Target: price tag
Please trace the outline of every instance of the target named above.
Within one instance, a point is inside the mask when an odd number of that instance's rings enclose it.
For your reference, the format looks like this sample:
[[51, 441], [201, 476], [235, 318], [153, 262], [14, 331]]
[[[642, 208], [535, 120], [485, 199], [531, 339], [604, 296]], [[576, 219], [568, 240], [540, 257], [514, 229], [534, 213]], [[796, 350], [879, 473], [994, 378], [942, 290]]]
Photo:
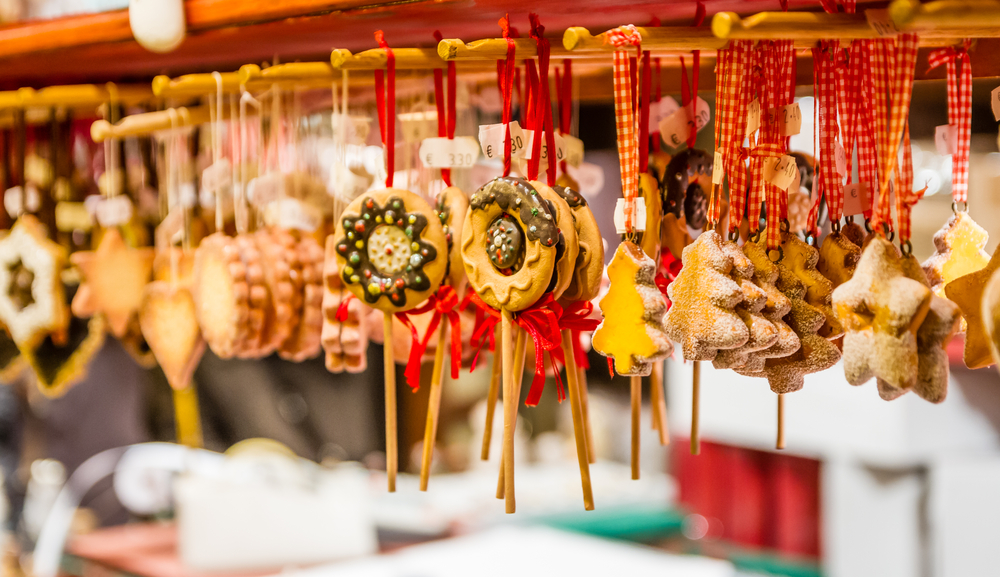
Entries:
[[439, 137], [435, 137], [422, 140], [418, 155], [425, 167], [434, 168], [465, 168], [470, 167], [477, 161], [480, 150], [479, 145], [472, 137], [459, 137], [452, 140]]
[[864, 12], [870, 27], [875, 30], [876, 34], [881, 37], [892, 37], [898, 35], [900, 31], [890, 16], [888, 9], [869, 9]]
[[1000, 121], [1000, 85], [991, 92], [991, 105], [995, 120]]
[[405, 143], [416, 143], [428, 138], [434, 137], [437, 133], [436, 127], [437, 115], [436, 111], [428, 111], [426, 112], [420, 112], [402, 113], [397, 115], [400, 121], [402, 136]]
[[786, 155], [779, 157], [769, 157], [764, 160], [764, 180], [782, 190], [788, 190], [798, 172], [798, 168], [795, 160], [792, 156]]
[[[633, 204], [633, 209], [632, 222], [634, 226], [634, 231], [645, 232], [646, 210], [643, 197], [637, 197]], [[625, 226], [625, 198], [617, 199], [614, 215], [614, 221], [617, 234], [624, 234], [628, 231]]]
[[[790, 195], [793, 192], [801, 192], [802, 188], [801, 182], [802, 174], [802, 170], [796, 170], [792, 181], [788, 187], [787, 191]], [[815, 191], [806, 191], [810, 196], [810, 207], [812, 204], [812, 197], [811, 193]], [[813, 181], [814, 185], [814, 189], [819, 179], [815, 177]]]
[[650, 107], [649, 124], [649, 128], [650, 133], [659, 132], [659, 125], [661, 121], [674, 113], [680, 107], [674, 98], [667, 96], [660, 99], [659, 103], [653, 103]]
[[786, 105], [777, 107], [768, 110], [767, 121], [769, 125], [777, 123], [779, 134], [783, 136], [793, 136], [800, 133], [802, 120], [801, 112], [798, 102]]
[[857, 182], [848, 184], [844, 186], [844, 214], [848, 216], [862, 214], [867, 208], [871, 206], [866, 185], [862, 182]]
[[721, 152], [715, 151], [714, 157], [712, 179], [713, 184], [720, 185], [722, 184], [724, 176], [724, 167], [723, 156]]
[[579, 167], [583, 161], [584, 151], [584, 145], [582, 140], [571, 135], [566, 134], [561, 136], [563, 142], [564, 158], [569, 166], [575, 167]]
[[[502, 161], [504, 156], [505, 134], [504, 124], [480, 125], [479, 140], [485, 157], [491, 160], [498, 159]], [[517, 121], [509, 123], [511, 139], [511, 158], [525, 158], [525, 150], [527, 143], [524, 132]]]
[[953, 155], [957, 154], [957, 125], [938, 125], [935, 130], [935, 143], [938, 155]]
[[670, 115], [662, 120], [659, 125], [659, 130], [664, 143], [673, 148], [677, 148], [686, 142], [691, 133], [692, 127], [697, 131], [701, 130], [709, 123], [711, 116], [710, 109], [707, 103], [700, 96], [697, 100], [695, 117], [691, 119], [691, 111], [689, 106], [679, 108]]
[[586, 162], [582, 162], [578, 167], [569, 166], [567, 171], [580, 186], [579, 192], [584, 196], [588, 198], [592, 198], [598, 195], [603, 188], [605, 178], [603, 168], [596, 164]]
[[93, 215], [98, 223], [105, 228], [116, 226], [129, 222], [132, 218], [133, 210], [132, 204], [127, 196], [120, 195], [109, 198], [103, 198], [97, 195], [93, 195], [86, 198], [84, 203], [89, 212]]
[[842, 176], [847, 176], [847, 165], [846, 152], [840, 141], [837, 141], [835, 145], [835, 160], [837, 173]]
[[759, 100], [756, 98], [748, 105], [747, 122], [745, 134], [749, 137], [754, 132], [758, 130], [760, 126], [761, 114], [761, 106]]
[[270, 205], [266, 211], [265, 220], [268, 224], [276, 225], [282, 228], [314, 232], [322, 221], [322, 211], [296, 199], [284, 198]]
[[228, 159], [223, 158], [206, 168], [202, 174], [202, 184], [201, 188], [203, 193], [210, 193], [214, 194], [228, 186], [232, 180], [232, 165]]

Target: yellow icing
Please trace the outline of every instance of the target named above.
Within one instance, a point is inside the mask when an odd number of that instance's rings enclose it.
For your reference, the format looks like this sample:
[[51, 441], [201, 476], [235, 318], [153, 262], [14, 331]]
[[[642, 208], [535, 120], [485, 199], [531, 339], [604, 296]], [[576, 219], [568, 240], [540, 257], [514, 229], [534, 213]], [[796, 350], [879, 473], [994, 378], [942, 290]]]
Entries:
[[634, 356], [649, 358], [655, 356], [660, 350], [647, 333], [645, 320], [646, 308], [644, 300], [637, 290], [637, 276], [642, 266], [641, 259], [643, 255], [636, 245], [624, 241], [619, 246], [608, 268], [608, 275], [610, 282], [609, 290], [599, 304], [605, 317], [602, 324], [593, 334], [593, 346], [605, 355], [614, 357], [616, 371], [621, 374], [629, 374], [633, 372]]

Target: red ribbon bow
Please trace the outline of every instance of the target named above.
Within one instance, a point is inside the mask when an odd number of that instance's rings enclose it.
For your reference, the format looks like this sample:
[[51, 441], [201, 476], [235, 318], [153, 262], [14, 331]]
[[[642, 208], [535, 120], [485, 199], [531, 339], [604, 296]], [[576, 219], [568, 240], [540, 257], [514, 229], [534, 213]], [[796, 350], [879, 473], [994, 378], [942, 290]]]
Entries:
[[534, 376], [525, 402], [526, 406], [537, 406], [545, 386], [544, 357], [545, 353], [549, 353], [553, 363], [553, 371], [557, 382], [559, 402], [566, 398], [556, 362], [564, 360], [561, 349], [561, 336], [559, 322], [563, 312], [561, 307], [553, 298], [550, 292], [543, 297], [528, 309], [521, 311], [514, 316], [514, 322], [532, 338], [535, 355], [535, 365]]
[[486, 304], [475, 292], [470, 289], [467, 294], [461, 306], [461, 310], [467, 310], [470, 306], [475, 308], [476, 318], [470, 343], [476, 351], [470, 366], [470, 372], [474, 371], [483, 345], [488, 343], [488, 348], [491, 352], [495, 350], [495, 328], [501, 319], [500, 312]]
[[[459, 301], [456, 291], [449, 285], [442, 285], [434, 295], [433, 293], [422, 306], [404, 313], [396, 313], [397, 318], [411, 331], [412, 340], [410, 353], [405, 371], [406, 382], [415, 391], [419, 389], [421, 360], [431, 337], [440, 324], [442, 317], [447, 317], [448, 321], [451, 326], [451, 350], [450, 354], [452, 378], [458, 378], [461, 360], [461, 332], [459, 315], [457, 309], [459, 305]], [[423, 338], [418, 340], [418, 331], [407, 316], [421, 314], [434, 311]]]
[[596, 329], [601, 321], [591, 317], [594, 308], [592, 302], [584, 300], [571, 303], [563, 309], [559, 322], [560, 329], [570, 330], [572, 335], [573, 354], [578, 368], [589, 369], [589, 362], [587, 356], [580, 342], [580, 334], [585, 331], [590, 332]]
[[356, 297], [351, 293], [347, 293], [342, 299], [339, 305], [335, 316], [336, 320], [342, 323], [348, 319], [349, 311], [348, 306], [352, 299]]

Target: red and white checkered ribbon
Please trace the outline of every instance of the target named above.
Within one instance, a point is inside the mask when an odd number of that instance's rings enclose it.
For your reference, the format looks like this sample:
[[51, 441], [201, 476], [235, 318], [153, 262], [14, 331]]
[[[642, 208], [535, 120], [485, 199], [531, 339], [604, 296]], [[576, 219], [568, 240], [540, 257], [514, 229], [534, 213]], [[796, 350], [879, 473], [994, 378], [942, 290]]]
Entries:
[[[604, 40], [616, 48], [613, 52], [613, 72], [617, 140], [622, 184], [622, 193], [625, 200], [625, 229], [630, 232], [634, 231], [635, 224], [632, 220], [634, 213], [635, 200], [638, 195], [639, 161], [638, 144], [638, 120], [635, 111], [634, 93], [636, 89], [630, 63], [630, 58], [639, 58], [641, 54], [641, 37], [634, 25], [626, 25], [607, 32]], [[635, 56], [631, 56], [628, 48], [635, 46]]]
[[831, 221], [840, 221], [843, 209], [843, 180], [837, 171], [836, 158], [836, 145], [838, 130], [837, 116], [838, 112], [837, 87], [837, 64], [841, 57], [840, 41], [832, 41], [821, 41], [819, 46], [813, 49], [815, 104], [818, 112], [815, 126], [819, 139], [816, 171], [818, 175], [817, 190], [808, 218], [810, 232], [816, 234], [820, 201], [825, 195]]
[[[745, 209], [747, 190], [747, 175], [745, 161], [748, 153], [742, 144], [745, 138], [746, 119], [750, 88], [748, 80], [749, 73], [747, 65], [752, 48], [751, 41], [735, 40], [729, 47], [718, 52], [716, 78], [716, 106], [717, 110], [715, 128], [716, 150], [723, 154], [723, 168], [728, 178], [730, 194], [729, 231], [738, 230]], [[717, 222], [721, 215], [721, 204], [717, 196], [713, 194], [710, 209], [711, 221]]]
[[971, 125], [972, 75], [968, 51], [972, 40], [966, 39], [960, 47], [942, 48], [929, 53], [929, 68], [932, 69], [943, 64], [947, 63], [947, 91], [949, 124], [957, 127], [957, 151], [952, 158], [952, 195], [955, 202], [967, 202]]
[[910, 173], [906, 175], [907, 163], [900, 167], [898, 161], [899, 146], [907, 125], [918, 44], [916, 34], [902, 34], [894, 39], [881, 39], [872, 42], [872, 65], [876, 119], [878, 135], [880, 174], [878, 195], [872, 220], [872, 228], [876, 230], [883, 224], [892, 231], [890, 196], [890, 181], [897, 191], [907, 191], [898, 195], [896, 200], [897, 212], [901, 212], [904, 198], [909, 196], [909, 190], [912, 186], [912, 163], [909, 168]]

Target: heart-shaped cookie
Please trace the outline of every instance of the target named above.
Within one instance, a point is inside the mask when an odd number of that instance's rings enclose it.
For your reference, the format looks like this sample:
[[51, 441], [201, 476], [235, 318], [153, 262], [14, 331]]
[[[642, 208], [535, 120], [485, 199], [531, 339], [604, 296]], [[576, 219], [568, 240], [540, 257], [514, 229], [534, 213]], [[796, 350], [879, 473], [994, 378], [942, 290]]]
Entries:
[[156, 281], [146, 285], [139, 318], [142, 333], [171, 386], [178, 390], [187, 387], [205, 349], [205, 342], [202, 338], [195, 311], [195, 303], [188, 286], [180, 284], [172, 287], [170, 282]]

